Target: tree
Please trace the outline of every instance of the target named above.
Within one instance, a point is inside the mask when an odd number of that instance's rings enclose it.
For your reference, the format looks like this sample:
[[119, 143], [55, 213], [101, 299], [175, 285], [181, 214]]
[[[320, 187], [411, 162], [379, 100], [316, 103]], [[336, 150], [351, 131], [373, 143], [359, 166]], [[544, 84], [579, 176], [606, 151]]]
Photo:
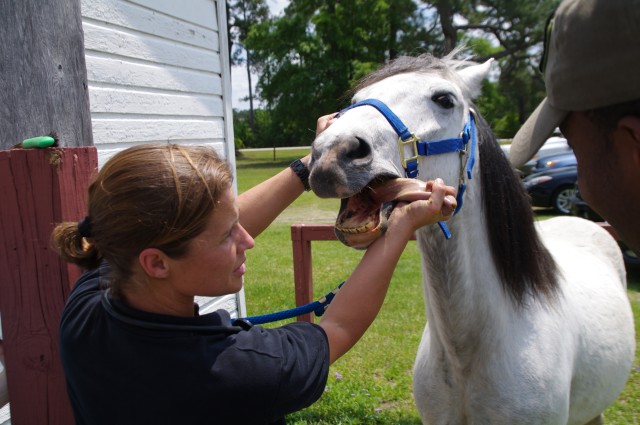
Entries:
[[544, 82], [536, 67], [540, 54], [545, 20], [560, 0], [438, 0], [434, 2], [423, 0], [297, 0], [290, 3], [283, 18], [267, 20], [252, 26], [244, 43], [252, 52], [255, 68], [260, 70], [257, 91], [260, 98], [265, 101], [270, 119], [272, 142], [278, 145], [308, 144], [314, 136], [315, 121], [318, 116], [340, 109], [345, 103], [345, 96], [357, 80], [398, 55], [412, 55], [428, 52], [441, 57], [456, 46], [465, 44], [472, 60], [483, 61], [491, 57], [497, 59], [499, 71], [485, 86], [485, 90], [479, 100], [485, 116], [499, 137], [511, 137], [544, 95]]
[[245, 63], [246, 67], [249, 91], [248, 98], [250, 107], [249, 118], [249, 127], [253, 132], [255, 129], [255, 117], [253, 101], [254, 100], [252, 78], [252, 72], [255, 68], [252, 59], [252, 52], [246, 47], [245, 42], [251, 28], [258, 23], [266, 21], [269, 17], [269, 9], [265, 0], [237, 0], [235, 1], [227, 1], [228, 21], [228, 26], [230, 45], [230, 56], [232, 65], [239, 65]]
[[[525, 120], [528, 114], [539, 102], [544, 95], [544, 84], [541, 76], [537, 70], [546, 19], [557, 6], [561, 0], [476, 0], [472, 1], [450, 0], [437, 0], [436, 5], [444, 38], [445, 52], [451, 51], [460, 42], [470, 45], [475, 54], [472, 59], [482, 62], [490, 57], [497, 59], [500, 70], [500, 76], [497, 87], [489, 92], [496, 96], [504, 96], [498, 103], [502, 103], [504, 108], [500, 115], [493, 116], [489, 115], [488, 119], [497, 135], [505, 137], [513, 135]], [[488, 98], [488, 93], [484, 93], [484, 98]], [[481, 41], [488, 40], [488, 44]]]
[[254, 60], [259, 62], [262, 72], [257, 86], [260, 97], [267, 103], [272, 115], [271, 123], [278, 129], [275, 133], [279, 143], [290, 145], [308, 144], [313, 138], [316, 117], [336, 110], [345, 103], [343, 96], [356, 80], [374, 69], [398, 53], [413, 48], [426, 48], [430, 36], [422, 14], [413, 0], [355, 0], [339, 2], [331, 0], [295, 0], [285, 9], [285, 17], [261, 23], [252, 28], [246, 43], [254, 53]]

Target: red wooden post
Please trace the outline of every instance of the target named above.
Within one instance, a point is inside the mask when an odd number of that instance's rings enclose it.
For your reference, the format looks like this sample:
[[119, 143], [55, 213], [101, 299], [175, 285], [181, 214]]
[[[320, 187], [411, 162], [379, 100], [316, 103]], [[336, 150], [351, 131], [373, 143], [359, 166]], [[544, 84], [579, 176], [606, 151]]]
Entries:
[[[334, 226], [329, 224], [312, 225], [298, 224], [291, 225], [291, 234], [293, 251], [294, 277], [296, 300], [296, 306], [300, 306], [313, 302], [312, 261], [311, 240], [337, 240], [334, 231]], [[313, 315], [310, 313], [298, 317], [298, 321], [302, 321], [313, 322]]]
[[[311, 252], [311, 245], [310, 241], [304, 239], [303, 232], [304, 225], [299, 225], [295, 224], [291, 226], [291, 234], [293, 254], [294, 278], [296, 306], [301, 306], [310, 302], [313, 298], [312, 275]], [[298, 316], [297, 321], [313, 322], [313, 317], [311, 313]]]
[[[312, 258], [311, 241], [333, 241], [337, 240], [334, 230], [334, 225], [330, 224], [318, 224], [314, 225], [298, 224], [291, 225], [291, 234], [293, 253], [294, 278], [296, 302], [296, 306], [301, 306], [313, 302]], [[313, 322], [313, 315], [310, 313], [298, 317], [297, 321], [302, 321]], [[415, 241], [415, 235], [410, 239]]]
[[78, 220], [85, 215], [86, 192], [90, 178], [97, 169], [96, 147], [0, 150], [0, 192], [2, 199], [0, 215], [0, 311], [2, 315], [3, 341], [11, 406], [12, 424], [70, 424], [75, 421], [67, 398], [65, 381], [59, 357], [59, 339], [58, 326], [61, 313], [72, 283], [79, 274], [78, 269], [63, 262], [50, 247], [50, 234], [56, 223], [63, 221]]

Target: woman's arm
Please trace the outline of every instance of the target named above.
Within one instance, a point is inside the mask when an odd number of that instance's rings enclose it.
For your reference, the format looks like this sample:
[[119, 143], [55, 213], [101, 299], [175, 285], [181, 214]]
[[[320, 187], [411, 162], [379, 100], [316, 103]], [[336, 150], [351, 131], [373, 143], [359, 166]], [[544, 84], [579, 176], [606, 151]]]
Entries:
[[[282, 171], [238, 196], [238, 202], [240, 213], [240, 223], [252, 237], [256, 237], [271, 224], [279, 214], [302, 194], [304, 190], [304, 186], [299, 177], [295, 174], [291, 168], [288, 167]], [[306, 156], [300, 160], [306, 165], [310, 156]]]
[[[302, 194], [304, 190], [304, 184], [291, 168], [287, 167], [278, 174], [259, 184], [238, 196], [238, 204], [240, 211], [240, 223], [252, 237], [256, 237], [271, 224], [279, 214]], [[316, 135], [320, 133], [333, 122], [335, 113], [318, 118], [317, 123]], [[307, 166], [310, 154], [300, 160]]]
[[408, 241], [416, 230], [422, 226], [450, 218], [456, 205], [454, 188], [446, 186], [438, 179], [427, 187], [433, 191], [429, 200], [420, 200], [397, 206], [391, 215], [387, 231], [369, 247], [359, 264], [333, 300], [319, 324], [327, 334], [329, 342], [331, 364], [348, 351], [360, 338], [378, 314], [384, 300], [395, 267]]

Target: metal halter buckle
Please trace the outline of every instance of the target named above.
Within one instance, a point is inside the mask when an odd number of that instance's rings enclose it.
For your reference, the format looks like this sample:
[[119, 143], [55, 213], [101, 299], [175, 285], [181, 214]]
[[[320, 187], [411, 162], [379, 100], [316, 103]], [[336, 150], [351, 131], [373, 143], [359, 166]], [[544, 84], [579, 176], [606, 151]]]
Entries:
[[[412, 133], [410, 137], [405, 140], [399, 137], [398, 140], [398, 147], [402, 166], [406, 169], [407, 167], [407, 162], [412, 161], [418, 162], [419, 156], [418, 152], [417, 143], [420, 139]], [[404, 147], [411, 144], [413, 155], [409, 157], [405, 157]]]

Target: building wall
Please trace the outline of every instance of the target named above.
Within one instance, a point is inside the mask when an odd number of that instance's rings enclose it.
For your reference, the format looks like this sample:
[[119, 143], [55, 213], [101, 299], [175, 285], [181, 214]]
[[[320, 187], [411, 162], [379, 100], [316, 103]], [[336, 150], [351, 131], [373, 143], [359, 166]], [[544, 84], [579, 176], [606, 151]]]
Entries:
[[[145, 143], [207, 144], [212, 146], [235, 167], [231, 104], [230, 74], [226, 28], [225, 2], [213, 0], [81, 0], [90, 106], [94, 140], [100, 165], [116, 152], [129, 146]], [[244, 298], [242, 292], [238, 297], [232, 296], [217, 299], [201, 298], [197, 300], [205, 312], [222, 306], [235, 314], [239, 308], [244, 313]]]

